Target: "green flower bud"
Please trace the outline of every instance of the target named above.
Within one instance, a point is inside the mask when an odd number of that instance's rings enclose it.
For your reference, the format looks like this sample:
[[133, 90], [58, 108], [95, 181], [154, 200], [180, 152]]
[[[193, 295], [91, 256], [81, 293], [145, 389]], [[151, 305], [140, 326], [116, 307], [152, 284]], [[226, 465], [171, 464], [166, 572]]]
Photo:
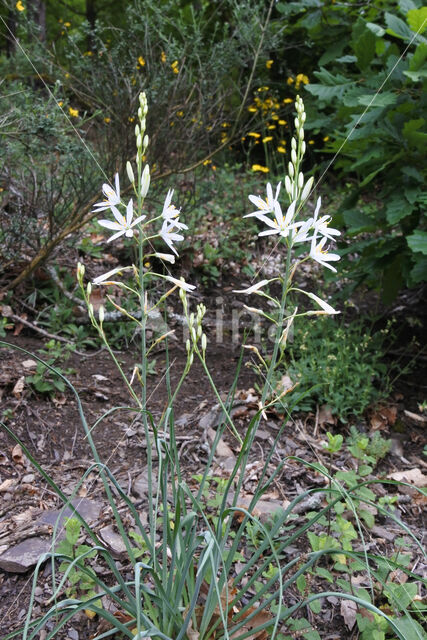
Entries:
[[136, 124], [135, 127], [135, 137], [137, 137], [140, 133], [140, 129], [139, 124]]
[[196, 332], [194, 328], [195, 327], [191, 327], [190, 333], [193, 341], [195, 344], [197, 341], [197, 337]]
[[130, 161], [127, 161], [126, 165], [126, 169], [129, 181], [133, 184], [135, 180], [134, 175], [134, 173]]
[[79, 281], [83, 279], [85, 271], [85, 267], [82, 263], [78, 262], [77, 265], [77, 277]]
[[87, 296], [89, 297], [91, 295], [92, 289], [92, 284], [90, 281], [87, 285]]
[[104, 316], [105, 312], [104, 307], [102, 304], [99, 309], [99, 321], [101, 326], [104, 320]]
[[296, 150], [297, 148], [297, 142], [295, 138], [293, 137], [291, 141], [291, 146], [293, 150]]
[[299, 131], [299, 139], [302, 141], [304, 138], [304, 130], [302, 127]]
[[194, 323], [194, 319], [195, 319], [194, 313], [192, 312], [189, 317], [189, 323], [190, 327], [193, 327]]
[[199, 339], [201, 337], [202, 333], [202, 326], [199, 324], [197, 328], [197, 338]]
[[191, 344], [189, 339], [187, 339], [186, 342], [186, 351], [189, 353], [191, 349]]
[[143, 151], [144, 153], [147, 148], [149, 143], [149, 139], [148, 135], [145, 135], [143, 139]]
[[203, 352], [205, 352], [207, 347], [207, 337], [205, 333], [203, 333], [201, 339], [201, 347]]
[[138, 134], [136, 141], [136, 145], [138, 150], [140, 150], [142, 147], [142, 141], [141, 134]]

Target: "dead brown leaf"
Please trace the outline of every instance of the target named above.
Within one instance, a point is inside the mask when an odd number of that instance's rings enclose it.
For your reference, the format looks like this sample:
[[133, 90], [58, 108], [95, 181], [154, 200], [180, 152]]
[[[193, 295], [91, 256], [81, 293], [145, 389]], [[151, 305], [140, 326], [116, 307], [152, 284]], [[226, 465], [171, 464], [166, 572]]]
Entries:
[[387, 478], [397, 481], [402, 482], [406, 482], [414, 486], [419, 488], [427, 486], [427, 475], [423, 474], [419, 468], [410, 469], [410, 470], [394, 472], [388, 475]]
[[25, 376], [21, 376], [15, 384], [13, 389], [12, 392], [15, 397], [19, 399], [24, 389], [25, 383]]
[[[251, 631], [257, 627], [267, 622], [271, 622], [273, 618], [269, 612], [262, 610], [260, 610], [237, 631], [229, 637], [232, 638], [237, 638]], [[262, 628], [261, 630], [255, 631], [251, 635], [246, 636], [246, 640], [267, 640], [267, 630]], [[244, 614], [243, 619], [248, 617], [257, 609], [254, 607], [250, 607]], [[233, 622], [239, 622], [238, 618]]]
[[354, 627], [356, 620], [356, 614], [358, 610], [357, 603], [352, 600], [346, 600], [341, 600], [340, 611], [341, 615], [343, 618], [346, 626], [350, 631]]
[[16, 444], [12, 451], [12, 460], [13, 460], [15, 464], [19, 464], [23, 465], [25, 464], [25, 460], [23, 454], [21, 446], [18, 444]]

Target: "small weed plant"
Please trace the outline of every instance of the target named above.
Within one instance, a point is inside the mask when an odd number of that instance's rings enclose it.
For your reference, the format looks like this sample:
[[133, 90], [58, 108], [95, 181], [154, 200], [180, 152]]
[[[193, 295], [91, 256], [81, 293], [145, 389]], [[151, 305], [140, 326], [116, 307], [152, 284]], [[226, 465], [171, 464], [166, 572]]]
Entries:
[[[53, 576], [51, 606], [38, 618], [33, 618], [31, 606], [23, 629], [10, 635], [35, 640], [44, 628], [46, 640], [56, 637], [69, 620], [83, 610], [104, 619], [106, 627], [94, 637], [158, 638], [165, 640], [288, 640], [297, 636], [314, 640], [321, 637], [307, 618], [318, 614], [326, 598], [344, 598], [377, 625], [370, 637], [378, 639], [378, 629], [402, 640], [423, 637], [421, 628], [411, 610], [415, 584], [414, 575], [397, 556], [392, 560], [376, 556], [353, 544], [358, 535], [363, 542], [363, 518], [357, 515], [357, 505], [375, 504], [375, 498], [360, 467], [337, 479], [324, 467], [299, 461], [327, 479], [326, 489], [307, 489], [265, 523], [255, 516], [257, 503], [282, 471], [283, 462], [271, 471], [272, 457], [285, 427], [284, 421], [272, 446], [264, 452], [260, 478], [247, 508], [238, 505], [255, 436], [267, 409], [285, 400], [287, 392], [275, 393], [275, 376], [293, 323], [319, 315], [334, 315], [338, 313], [326, 300], [294, 285], [294, 273], [303, 262], [313, 260], [334, 272], [339, 256], [327, 249], [339, 232], [329, 226], [330, 216], [320, 214], [321, 202], [318, 198], [313, 216], [303, 216], [312, 190], [313, 177], [306, 181], [301, 167], [306, 148], [304, 137], [305, 110], [302, 100], [297, 96], [295, 126], [287, 174], [275, 189], [268, 183], [266, 197], [248, 196], [254, 210], [245, 215], [262, 224], [259, 236], [274, 235], [283, 254], [283, 264], [273, 278], [253, 283], [238, 293], [267, 297], [277, 312], [274, 317], [259, 308], [250, 308], [272, 323], [275, 339], [272, 353], [264, 356], [253, 346], [266, 380], [259, 397], [259, 409], [241, 434], [230, 416], [238, 376], [224, 400], [211, 379], [204, 321], [206, 307], [202, 304], [191, 310], [193, 285], [168, 273], [187, 226], [182, 220], [172, 189], [168, 191], [161, 211], [154, 212], [145, 200], [150, 186], [150, 167], [145, 161], [149, 141], [146, 132], [147, 100], [144, 93], [140, 94], [136, 128], [136, 160], [125, 167], [133, 195], [124, 201], [118, 175], [102, 187], [104, 198], [93, 206], [102, 227], [112, 233], [107, 242], [124, 237], [135, 242], [137, 259], [86, 282], [84, 264], [78, 264], [77, 276], [91, 323], [116, 366], [130, 397], [128, 411], [141, 421], [146, 443], [145, 460], [147, 475], [146, 524], [106, 462], [101, 461], [92, 435], [106, 416], [123, 407], [112, 408], [89, 426], [78, 394], [65, 376], [46, 360], [33, 356], [74, 391], [83, 428], [95, 461], [80, 480], [98, 473], [129, 562], [120, 565], [74, 505], [81, 483], [68, 498], [7, 425], [2, 427], [16, 440], [48, 484], [73, 512], [73, 519], [66, 524], [66, 541], [55, 541], [51, 552], [40, 557], [34, 577], [34, 590], [42, 563], [51, 559], [54, 577], [56, 559], [63, 575], [58, 585]], [[196, 359], [219, 402], [222, 413], [204, 470], [196, 485], [184, 477], [177, 442], [174, 418], [175, 400]], [[179, 295], [189, 335], [185, 345], [186, 361], [178, 381], [173, 386], [168, 366], [165, 375], [169, 403], [160, 417], [153, 416], [148, 405], [147, 379], [153, 348], [168, 341], [169, 332], [154, 338], [146, 331], [150, 313], [163, 310], [165, 302], [177, 291]], [[105, 329], [109, 308], [94, 309], [90, 295], [96, 286], [110, 292], [117, 290], [137, 304], [138, 313], [131, 314], [124, 306], [114, 304], [137, 328], [141, 341], [138, 374], [129, 379], [112, 350]], [[338, 588], [322, 590], [312, 578], [314, 574], [328, 583], [335, 580], [328, 568], [333, 563], [354, 571], [368, 571], [371, 592], [379, 581], [391, 605], [381, 609], [377, 599], [352, 585], [350, 580], [335, 581]], [[214, 454], [225, 430], [238, 451], [234, 466], [225, 478], [215, 479]], [[301, 501], [320, 490], [325, 496], [324, 506], [300, 521], [292, 511]], [[397, 567], [408, 577], [409, 589], [403, 585], [387, 587], [387, 575]], [[362, 441], [353, 438], [350, 447], [356, 447], [361, 464], [368, 463], [370, 454]], [[287, 312], [289, 297], [308, 300], [310, 309], [302, 311], [294, 304], [292, 314]], [[307, 534], [313, 549], [305, 554], [295, 550], [295, 543]], [[278, 299], [266, 293], [266, 288], [273, 280], [281, 291]], [[96, 554], [103, 571], [92, 570], [89, 559]], [[152, 258], [163, 262], [164, 269], [154, 268]], [[336, 439], [330, 455], [339, 450], [342, 442]], [[355, 519], [344, 517], [347, 504]], [[407, 536], [411, 532], [392, 514]], [[167, 252], [153, 249], [161, 241]], [[326, 525], [326, 537], [318, 530]], [[213, 486], [219, 495], [210, 495]], [[89, 543], [79, 541], [84, 534]]]

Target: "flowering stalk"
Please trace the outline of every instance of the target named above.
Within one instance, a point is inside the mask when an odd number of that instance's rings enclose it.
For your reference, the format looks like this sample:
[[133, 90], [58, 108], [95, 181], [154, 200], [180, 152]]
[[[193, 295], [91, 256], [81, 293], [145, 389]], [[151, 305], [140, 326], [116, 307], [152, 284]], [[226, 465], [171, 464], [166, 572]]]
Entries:
[[[322, 198], [318, 198], [313, 216], [302, 220], [300, 215], [310, 195], [314, 180], [313, 176], [305, 182], [304, 175], [301, 170], [302, 162], [306, 149], [304, 138], [304, 125], [306, 116], [302, 99], [297, 95], [295, 106], [297, 114], [294, 121], [295, 131], [291, 141], [291, 159], [288, 164], [288, 172], [284, 179], [284, 186], [289, 204], [284, 214], [279, 199], [282, 183], [279, 183], [274, 194], [271, 184], [267, 184], [267, 195], [265, 199], [254, 195], [248, 197], [257, 209], [244, 217], [255, 217], [268, 228], [259, 232], [258, 236], [278, 235], [278, 241], [286, 246], [286, 258], [284, 274], [270, 280], [264, 280], [245, 289], [235, 291], [239, 293], [260, 295], [268, 298], [279, 310], [276, 328], [273, 352], [266, 373], [266, 377], [261, 399], [262, 408], [271, 392], [274, 372], [283, 355], [289, 329], [296, 315], [333, 314], [338, 313], [332, 306], [314, 294], [295, 287], [291, 287], [293, 277], [298, 264], [310, 258], [333, 271], [337, 271], [330, 263], [339, 260], [339, 255], [328, 252], [325, 245], [329, 240], [333, 240], [341, 232], [328, 227], [331, 217], [326, 215], [319, 217]], [[298, 314], [294, 313], [289, 318], [284, 317], [288, 295], [291, 290], [304, 295], [317, 304], [319, 308]], [[281, 281], [282, 289], [280, 300], [274, 298], [261, 289], [275, 279]], [[295, 246], [304, 243], [309, 244], [310, 250], [307, 256], [292, 264], [292, 252]], [[267, 318], [268, 316], [261, 309], [251, 309]]]

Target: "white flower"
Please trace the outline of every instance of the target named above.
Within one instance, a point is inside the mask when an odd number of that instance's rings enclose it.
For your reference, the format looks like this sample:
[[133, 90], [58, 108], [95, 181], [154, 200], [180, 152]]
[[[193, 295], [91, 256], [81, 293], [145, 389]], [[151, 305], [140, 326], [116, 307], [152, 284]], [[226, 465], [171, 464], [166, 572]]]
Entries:
[[304, 292], [307, 296], [314, 300], [323, 310], [323, 312], [315, 311], [307, 311], [308, 315], [312, 315], [324, 313], [330, 315], [341, 313], [333, 309], [333, 307], [323, 300], [314, 294], [309, 292]]
[[93, 284], [95, 285], [104, 284], [109, 284], [113, 281], [110, 280], [112, 276], [123, 271], [129, 270], [133, 270], [133, 267], [129, 266], [125, 267], [118, 267], [102, 275], [97, 277], [93, 280]]
[[179, 280], [171, 276], [163, 276], [164, 278], [165, 279], [176, 285], [182, 289], [187, 292], [189, 292], [195, 289], [195, 285], [192, 285], [187, 283], [182, 279]]
[[287, 237], [289, 235], [289, 231], [297, 227], [298, 223], [291, 224], [295, 214], [296, 202], [295, 200], [288, 208], [284, 218], [281, 207], [279, 203], [275, 201], [274, 210], [275, 216], [273, 220], [263, 215], [258, 217], [261, 220], [271, 228], [258, 234], [260, 236], [265, 236], [274, 234], [278, 234], [283, 237]]
[[268, 182], [266, 190], [268, 195], [264, 201], [260, 196], [249, 195], [249, 200], [258, 208], [257, 211], [245, 215], [244, 217], [259, 217], [260, 215], [273, 212], [275, 204], [278, 203], [278, 198], [281, 186], [281, 182], [279, 182], [276, 189], [276, 193], [274, 197], [272, 187]]
[[124, 234], [128, 237], [132, 237], [134, 233], [132, 228], [146, 218], [145, 215], [137, 217], [132, 223], [133, 213], [133, 201], [130, 200], [126, 208], [126, 217], [112, 204], [110, 208], [116, 220], [116, 222], [108, 220], [98, 220], [99, 224], [109, 229], [118, 231], [114, 235], [109, 238], [108, 243]]
[[103, 184], [102, 190], [107, 200], [100, 202], [94, 204], [95, 210], [100, 211], [108, 209], [112, 206], [120, 204], [120, 191], [119, 176], [117, 172], [115, 175], [115, 190], [107, 183]]
[[304, 222], [295, 223], [295, 228], [298, 228], [298, 230], [292, 237], [292, 241], [293, 243], [309, 241], [311, 239], [308, 234], [312, 227], [313, 221], [312, 217]]
[[161, 215], [166, 222], [174, 226], [178, 229], [188, 229], [188, 226], [183, 223], [180, 223], [178, 219], [181, 209], [177, 209], [171, 202], [174, 191], [173, 189], [169, 189], [163, 206], [163, 210]]
[[178, 256], [178, 253], [172, 244], [175, 242], [182, 241], [185, 237], [173, 231], [175, 227], [174, 222], [170, 223], [166, 220], [165, 220], [159, 233], [160, 236], [173, 252]]
[[330, 254], [324, 247], [325, 244], [328, 238], [324, 235], [318, 244], [317, 242], [316, 229], [315, 233], [311, 241], [310, 257], [315, 260], [320, 264], [330, 269], [335, 272], [338, 271], [331, 265], [327, 263], [337, 261], [341, 258], [338, 254]]
[[150, 258], [152, 256], [168, 262], [174, 264], [175, 262], [175, 257], [174, 255], [156, 252], [152, 254], [150, 254]]
[[315, 231], [315, 235], [318, 233], [327, 238], [331, 239], [335, 236], [341, 235], [341, 232], [338, 230], [333, 228], [329, 228], [328, 225], [331, 220], [331, 216], [326, 215], [319, 218], [318, 217], [319, 212], [321, 204], [321, 197], [318, 197], [317, 203], [315, 211], [312, 225]]
[[[233, 290], [233, 292], [238, 293], [250, 294], [255, 292], [273, 280], [263, 280], [258, 283], [253, 285], [246, 289], [240, 290]], [[272, 279], [275, 280], [275, 278]]]

